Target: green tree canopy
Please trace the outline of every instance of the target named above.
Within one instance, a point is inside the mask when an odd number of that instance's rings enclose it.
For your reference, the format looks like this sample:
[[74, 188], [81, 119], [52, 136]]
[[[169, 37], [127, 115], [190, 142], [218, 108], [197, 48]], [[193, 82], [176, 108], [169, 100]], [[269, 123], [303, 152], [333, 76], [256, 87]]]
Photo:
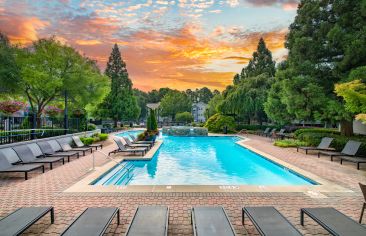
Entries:
[[20, 69], [19, 81], [17, 84], [17, 91], [24, 96], [26, 96], [34, 113], [39, 117], [42, 113], [48, 104], [55, 102], [63, 96], [64, 91], [67, 91], [73, 102], [73, 106], [84, 108], [86, 105], [98, 103], [104, 96], [108, 86], [108, 82], [107, 78], [101, 75], [94, 61], [84, 57], [71, 47], [62, 44], [53, 38], [48, 39], [41, 39], [34, 42], [30, 48], [20, 49], [19, 47], [16, 52], [16, 62]]
[[175, 90], [176, 91], [171, 91], [166, 94], [161, 101], [160, 105], [161, 113], [162, 116], [170, 116], [174, 120], [177, 113], [185, 112], [189, 112], [191, 109], [191, 102], [188, 97], [184, 92], [182, 92]]
[[216, 94], [209, 102], [205, 111], [205, 115], [207, 119], [219, 112], [219, 109], [218, 109], [220, 105], [223, 101], [224, 99], [222, 95], [220, 94]]
[[228, 115], [234, 115], [238, 118], [247, 120], [250, 124], [250, 120], [254, 120], [260, 123], [267, 119], [263, 105], [267, 98], [267, 94], [270, 87], [273, 81], [274, 80], [266, 75], [268, 74], [262, 74], [255, 77], [249, 77], [243, 80], [237, 85], [233, 89], [219, 106], [218, 108], [221, 113]]
[[177, 113], [175, 119], [178, 123], [179, 122], [189, 123], [193, 121], [193, 117], [191, 113], [189, 112], [180, 112], [182, 113]]
[[14, 56], [16, 49], [10, 44], [8, 39], [5, 35], [0, 32], [0, 92], [3, 96], [5, 93], [10, 94], [16, 92], [18, 85], [21, 81], [20, 80], [20, 70], [17, 64]]
[[[345, 109], [343, 101], [334, 92], [334, 85], [342, 81], [347, 80], [352, 69], [362, 66], [366, 64], [366, 44], [361, 42], [366, 42], [365, 9], [365, 1], [323, 0], [318, 1], [308, 0], [302, 0], [299, 6], [295, 20], [290, 26], [290, 30], [286, 40], [285, 46], [289, 51], [288, 59], [281, 68], [282, 71], [276, 83], [280, 83], [284, 87], [278, 87], [278, 84], [274, 85], [279, 92], [298, 101], [307, 101], [307, 104], [313, 104], [311, 112], [300, 111], [286, 103], [286, 99], [281, 99], [281, 102], [285, 104], [289, 113], [296, 114], [296, 117], [310, 119], [321, 119], [325, 121], [334, 121], [336, 117], [341, 123], [342, 133], [349, 135], [352, 133], [352, 114]], [[297, 88], [302, 86], [307, 86], [302, 89], [303, 92], [299, 94]], [[317, 107], [320, 101], [324, 104]], [[317, 91], [323, 95], [309, 91]], [[273, 113], [268, 115], [271, 117], [275, 117]], [[287, 82], [282, 82], [282, 80], [290, 80]], [[274, 97], [269, 97], [272, 101]]]

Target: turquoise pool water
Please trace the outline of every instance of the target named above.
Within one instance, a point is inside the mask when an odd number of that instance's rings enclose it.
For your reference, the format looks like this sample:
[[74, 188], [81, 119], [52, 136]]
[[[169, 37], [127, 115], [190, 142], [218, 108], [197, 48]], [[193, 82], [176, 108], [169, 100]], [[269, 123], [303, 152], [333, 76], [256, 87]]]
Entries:
[[294, 185], [312, 185], [316, 183], [282, 167], [262, 157], [255, 153], [236, 144], [239, 139], [236, 137], [184, 137], [164, 136], [162, 145], [156, 153], [151, 161], [126, 161], [117, 166], [95, 181], [94, 185], [201, 185], [281, 185], [285, 186]]

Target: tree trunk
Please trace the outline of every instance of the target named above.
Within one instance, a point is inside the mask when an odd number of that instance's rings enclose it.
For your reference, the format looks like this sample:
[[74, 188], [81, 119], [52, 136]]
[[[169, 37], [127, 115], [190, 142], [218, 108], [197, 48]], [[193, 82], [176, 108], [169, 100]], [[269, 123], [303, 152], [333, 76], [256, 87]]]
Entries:
[[118, 120], [116, 119], [114, 119], [114, 127], [117, 127], [117, 124]]
[[340, 122], [341, 130], [341, 135], [343, 135], [349, 137], [353, 135], [353, 121], [343, 120]]

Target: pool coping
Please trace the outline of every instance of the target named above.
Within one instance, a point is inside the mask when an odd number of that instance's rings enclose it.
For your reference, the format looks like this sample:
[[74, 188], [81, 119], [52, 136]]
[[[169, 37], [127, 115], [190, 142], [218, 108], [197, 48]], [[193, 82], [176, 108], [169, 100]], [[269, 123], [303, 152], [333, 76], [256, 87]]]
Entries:
[[[231, 136], [238, 137], [242, 140], [237, 141], [236, 143], [244, 148], [256, 153], [262, 157], [292, 171], [305, 178], [309, 179], [318, 183], [318, 185], [281, 186], [251, 185], [143, 185], [113, 186], [89, 185], [115, 166], [115, 162], [111, 161], [93, 170], [82, 179], [63, 191], [69, 193], [74, 192], [91, 193], [100, 193], [123, 192], [127, 193], [132, 192], [301, 192], [313, 197], [317, 197], [322, 196], [321, 192], [354, 192], [351, 190], [347, 189], [307, 171], [281, 160], [269, 154], [259, 150], [246, 144], [250, 139], [235, 135], [220, 135], [212, 134], [209, 136]], [[157, 140], [155, 146], [143, 157], [133, 156], [123, 156], [119, 154], [113, 156], [113, 159], [118, 162], [126, 160], [151, 160], [160, 147], [164, 142], [161, 140]]]

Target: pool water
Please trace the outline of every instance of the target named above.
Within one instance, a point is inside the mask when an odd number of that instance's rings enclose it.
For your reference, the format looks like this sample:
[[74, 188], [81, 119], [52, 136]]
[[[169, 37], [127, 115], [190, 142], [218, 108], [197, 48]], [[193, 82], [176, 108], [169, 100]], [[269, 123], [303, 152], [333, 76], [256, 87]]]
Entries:
[[163, 143], [151, 161], [126, 161], [117, 166], [97, 180], [94, 184], [97, 185], [265, 185], [269, 186], [278, 185], [312, 185], [316, 183], [282, 167], [237, 144], [238, 137], [185, 137], [163, 136]]

